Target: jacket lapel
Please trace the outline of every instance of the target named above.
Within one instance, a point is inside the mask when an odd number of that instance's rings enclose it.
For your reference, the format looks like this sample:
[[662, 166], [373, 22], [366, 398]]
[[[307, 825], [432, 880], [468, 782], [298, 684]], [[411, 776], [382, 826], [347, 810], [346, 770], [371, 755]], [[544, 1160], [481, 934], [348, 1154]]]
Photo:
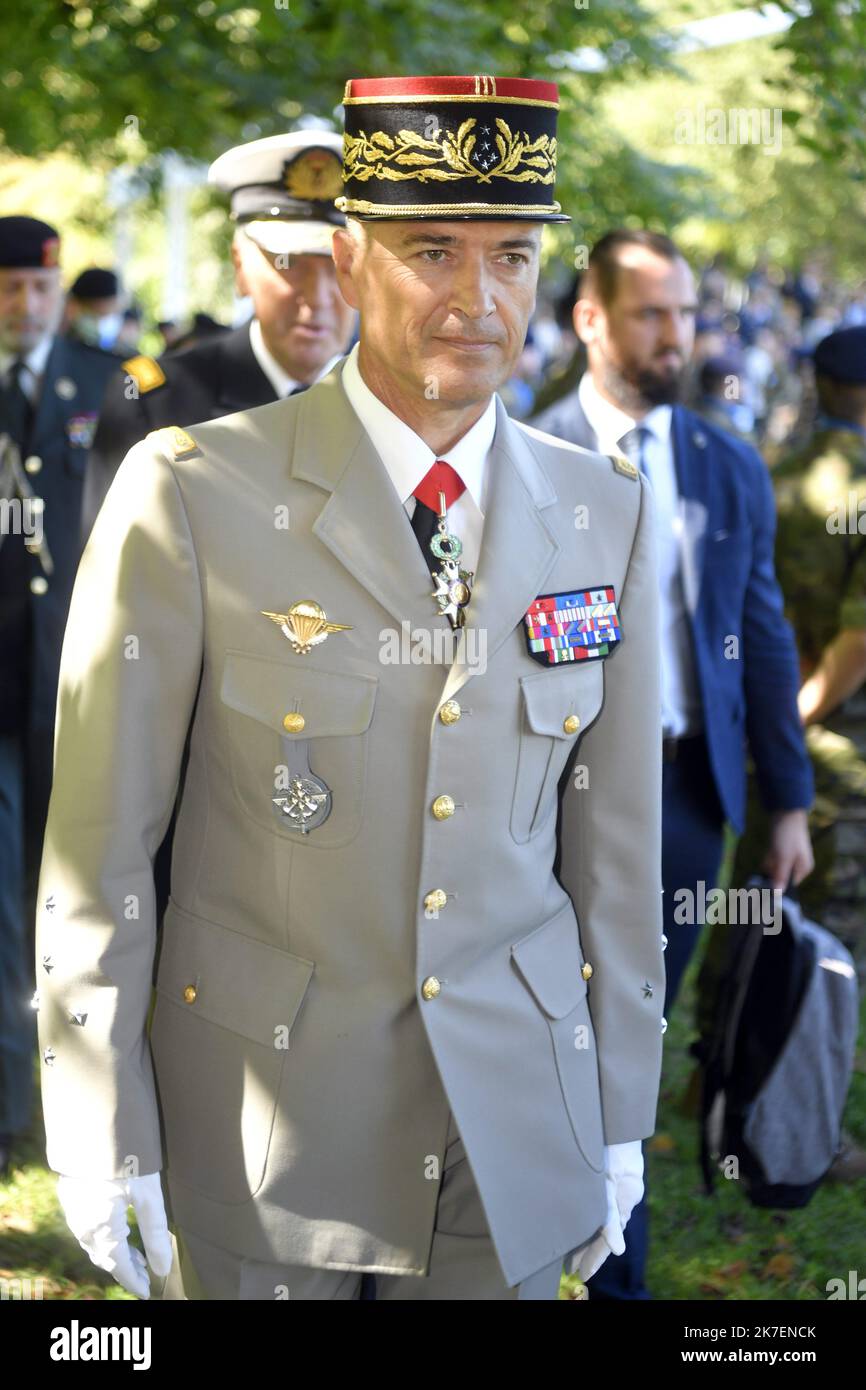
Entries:
[[260, 367], [251, 347], [249, 335], [249, 325], [245, 325], [217, 339], [217, 355], [218, 392], [212, 413], [214, 418], [237, 411], [252, 408], [275, 401], [277, 396], [270, 382]]
[[698, 419], [685, 409], [675, 406], [672, 412], [672, 442], [679, 497], [679, 517], [678, 540], [680, 552], [680, 569], [685, 600], [689, 612], [693, 617], [698, 606], [703, 569], [711, 477], [707, 456], [708, 441]]
[[340, 381], [343, 358], [321, 382], [299, 398], [299, 418], [294, 453], [293, 474], [331, 493], [312, 528], [314, 533], [333, 555], [397, 622], [429, 630], [450, 625], [435, 612], [430, 574], [405, 510], [384, 465], [346, 397]]
[[460, 644], [442, 696], [449, 699], [482, 664], [490, 659], [522, 619], [531, 602], [537, 597], [561, 549], [541, 512], [556, 502], [556, 492], [532, 449], [528, 438], [511, 422], [500, 399], [496, 397], [497, 425], [489, 462], [490, 472], [478, 570], [467, 612], [466, 643]]
[[[75, 397], [78, 393], [78, 387], [69, 370], [67, 344], [61, 336], [56, 336], [47, 360], [31, 428], [28, 448], [30, 452], [41, 453], [50, 441], [64, 433], [67, 414], [76, 415]], [[73, 394], [62, 397], [58, 394], [57, 383], [65, 383], [60, 388]]]

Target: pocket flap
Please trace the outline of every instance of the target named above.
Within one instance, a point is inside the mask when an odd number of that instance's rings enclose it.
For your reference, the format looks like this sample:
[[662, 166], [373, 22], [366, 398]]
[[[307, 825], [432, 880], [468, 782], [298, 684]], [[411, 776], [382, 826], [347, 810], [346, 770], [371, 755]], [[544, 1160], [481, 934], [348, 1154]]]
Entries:
[[358, 675], [304, 668], [299, 664], [307, 658], [299, 656], [297, 665], [264, 657], [228, 650], [225, 657], [220, 699], [228, 706], [265, 724], [281, 734], [285, 732], [283, 721], [287, 713], [296, 711], [304, 716], [303, 738], [363, 734], [370, 725], [378, 688], [376, 676]]
[[542, 1009], [553, 1018], [561, 1018], [575, 1008], [587, 992], [587, 983], [581, 972], [583, 963], [577, 926], [573, 907], [569, 904], [555, 917], [512, 946], [511, 954], [519, 970]]
[[[528, 723], [533, 732], [563, 739], [572, 739], [582, 734], [598, 715], [603, 702], [604, 684], [603, 657], [581, 662], [578, 669], [553, 669], [520, 677]], [[570, 716], [576, 716], [579, 722], [569, 730], [566, 723]]]
[[[188, 913], [170, 901], [165, 914], [156, 990], [176, 1002], [181, 1008], [259, 1043], [274, 1047], [277, 1027], [292, 1027], [314, 971], [314, 963]], [[188, 1000], [184, 994], [192, 987], [195, 997]]]

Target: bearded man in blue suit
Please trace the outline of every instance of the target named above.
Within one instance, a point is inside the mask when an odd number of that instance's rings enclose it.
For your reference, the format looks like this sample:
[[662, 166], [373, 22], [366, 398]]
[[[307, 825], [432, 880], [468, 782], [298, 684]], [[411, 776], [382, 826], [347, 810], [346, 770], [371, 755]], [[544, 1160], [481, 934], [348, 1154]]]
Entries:
[[[532, 426], [589, 450], [624, 453], [648, 476], [655, 495], [662, 625], [663, 865], [667, 1017], [703, 924], [701, 905], [717, 880], [723, 849], [725, 820], [739, 833], [744, 827], [748, 752], [753, 760], [759, 793], [770, 815], [771, 832], [763, 867], [777, 889], [799, 883], [814, 867], [806, 817], [815, 791], [797, 706], [799, 666], [793, 632], [783, 616], [783, 600], [774, 569], [775, 508], [769, 473], [755, 448], [683, 407], [678, 400], [693, 344], [697, 299], [691, 269], [668, 237], [645, 231], [618, 230], [607, 233], [592, 250], [574, 311], [575, 332], [587, 348], [588, 368], [577, 387], [532, 421]], [[610, 1257], [589, 1283], [591, 1299], [649, 1298], [644, 1282], [647, 1224], [646, 1193], [625, 1231], [625, 1254]], [[681, 911], [690, 901], [698, 911]]]

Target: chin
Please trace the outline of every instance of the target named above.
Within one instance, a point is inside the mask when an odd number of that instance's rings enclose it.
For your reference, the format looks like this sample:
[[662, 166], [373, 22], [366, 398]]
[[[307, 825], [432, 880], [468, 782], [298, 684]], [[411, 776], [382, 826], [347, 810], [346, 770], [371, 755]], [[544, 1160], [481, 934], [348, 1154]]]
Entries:
[[450, 358], [446, 363], [432, 363], [425, 371], [426, 380], [432, 377], [438, 379], [438, 399], [453, 405], [468, 405], [498, 389], [507, 379], [508, 373], [503, 371], [501, 362], [484, 364], [468, 362], [458, 367]]

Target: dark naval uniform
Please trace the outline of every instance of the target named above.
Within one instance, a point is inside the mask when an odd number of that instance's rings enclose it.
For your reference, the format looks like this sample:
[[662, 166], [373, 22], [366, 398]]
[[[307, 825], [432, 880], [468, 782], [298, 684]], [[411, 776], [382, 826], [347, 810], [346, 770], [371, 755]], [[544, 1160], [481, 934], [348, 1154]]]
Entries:
[[113, 478], [128, 450], [153, 430], [171, 425], [186, 426], [276, 401], [276, 392], [257, 361], [250, 343], [250, 325], [246, 324], [228, 333], [215, 335], [176, 353], [169, 353], [157, 359], [139, 355], [123, 363], [123, 372], [112, 380], [104, 400], [87, 473], [82, 522], [87, 535]]
[[118, 359], [105, 351], [56, 336], [42, 373], [39, 393], [26, 424], [14, 416], [7, 387], [0, 398], [0, 431], [12, 437], [19, 458], [6, 453], [0, 468], [0, 493], [8, 502], [42, 518], [42, 544], [37, 544], [38, 532], [4, 527], [0, 539], [0, 650], [3, 656], [0, 689], [0, 1020], [0, 1132], [14, 1135], [27, 1127], [31, 1105], [35, 1014], [29, 1006], [32, 971], [30, 933], [35, 911], [35, 894], [51, 783], [54, 723], [60, 656], [71, 592], [81, 552], [80, 516], [87, 455], [107, 381], [118, 371]]

